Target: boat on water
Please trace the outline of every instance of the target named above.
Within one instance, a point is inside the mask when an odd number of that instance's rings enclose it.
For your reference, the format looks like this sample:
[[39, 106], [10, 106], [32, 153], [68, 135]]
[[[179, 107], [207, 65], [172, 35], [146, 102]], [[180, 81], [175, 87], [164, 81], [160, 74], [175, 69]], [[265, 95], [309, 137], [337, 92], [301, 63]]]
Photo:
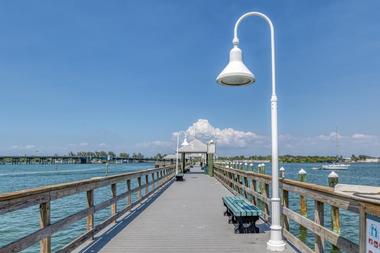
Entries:
[[351, 164], [343, 163], [341, 157], [337, 154], [339, 154], [339, 138], [338, 129], [336, 128], [335, 136], [336, 144], [336, 161], [330, 164], [325, 164], [320, 167], [320, 169], [325, 170], [347, 170]]
[[326, 164], [321, 166], [321, 169], [324, 170], [347, 170], [350, 166], [350, 164], [340, 163], [334, 163], [332, 164]]

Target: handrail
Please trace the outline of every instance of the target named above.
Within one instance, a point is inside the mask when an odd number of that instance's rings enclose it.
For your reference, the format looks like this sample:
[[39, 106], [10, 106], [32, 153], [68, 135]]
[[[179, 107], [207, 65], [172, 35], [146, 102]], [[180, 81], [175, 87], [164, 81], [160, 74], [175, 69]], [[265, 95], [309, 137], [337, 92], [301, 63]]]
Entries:
[[[51, 252], [51, 236], [55, 233], [61, 230], [79, 220], [87, 217], [87, 232], [68, 244], [57, 252], [67, 252], [71, 251], [89, 239], [120, 217], [147, 198], [157, 190], [161, 188], [172, 180], [175, 174], [175, 170], [173, 166], [160, 168], [148, 169], [98, 178], [84, 180], [41, 187], [23, 190], [15, 192], [0, 194], [0, 214], [4, 214], [36, 205], [40, 206], [40, 229], [19, 239], [1, 247], [0, 253], [11, 252], [18, 252], [31, 246], [40, 240], [40, 252], [45, 253]], [[87, 192], [87, 208], [63, 218], [51, 224], [50, 210], [51, 201], [83, 192]], [[98, 204], [94, 205], [94, 190], [106, 186], [111, 186], [112, 198], [106, 200]], [[106, 208], [111, 206], [111, 216], [100, 224], [94, 225], [94, 214], [98, 211]], [[119, 182], [126, 182], [127, 186], [127, 190], [121, 194], [117, 195], [116, 187]], [[117, 209], [117, 202], [123, 199], [128, 199], [128, 203], [126, 207], [119, 211]], [[135, 188], [131, 188], [131, 179], [136, 179], [138, 184]], [[137, 200], [133, 202], [132, 197], [133, 192], [137, 194]], [[145, 177], [145, 181], [142, 185], [142, 177]], [[145, 190], [143, 195], [143, 188]]]
[[[280, 181], [280, 186], [282, 194], [282, 206], [281, 211], [282, 215], [283, 233], [284, 237], [303, 252], [323, 252], [325, 246], [324, 241], [330, 242], [333, 246], [346, 252], [354, 253], [365, 251], [365, 239], [366, 229], [365, 224], [366, 214], [380, 216], [380, 204], [377, 200], [364, 199], [335, 192], [334, 188], [320, 185], [282, 178]], [[264, 210], [264, 220], [269, 221], [270, 213], [266, 206], [270, 204], [269, 193], [268, 193], [271, 182], [271, 176], [269, 175], [236, 169], [220, 164], [214, 164], [214, 172], [216, 179], [222, 183], [225, 187], [235, 194], [243, 195], [259, 207]], [[342, 209], [359, 214], [359, 245], [341, 235], [339, 231], [335, 231], [324, 226], [324, 204], [330, 205], [332, 209]], [[310, 219], [305, 215], [297, 212], [289, 208], [289, 192], [314, 200], [314, 220]], [[290, 232], [289, 225], [290, 219], [300, 225], [300, 230], [309, 230], [314, 234], [315, 240], [314, 250], [305, 243], [304, 238], [299, 238]], [[339, 219], [339, 210], [338, 217], [333, 217]]]

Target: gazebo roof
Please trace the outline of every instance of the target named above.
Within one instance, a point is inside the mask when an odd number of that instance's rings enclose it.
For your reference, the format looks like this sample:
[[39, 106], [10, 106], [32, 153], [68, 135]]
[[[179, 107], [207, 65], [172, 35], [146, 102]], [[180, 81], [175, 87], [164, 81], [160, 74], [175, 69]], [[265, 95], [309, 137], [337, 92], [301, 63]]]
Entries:
[[190, 140], [189, 145], [183, 146], [179, 148], [179, 153], [207, 153], [207, 145], [200, 141], [201, 140], [195, 139], [191, 141]]
[[176, 155], [174, 154], [170, 154], [165, 156], [164, 155], [163, 160], [172, 160], [176, 159]]

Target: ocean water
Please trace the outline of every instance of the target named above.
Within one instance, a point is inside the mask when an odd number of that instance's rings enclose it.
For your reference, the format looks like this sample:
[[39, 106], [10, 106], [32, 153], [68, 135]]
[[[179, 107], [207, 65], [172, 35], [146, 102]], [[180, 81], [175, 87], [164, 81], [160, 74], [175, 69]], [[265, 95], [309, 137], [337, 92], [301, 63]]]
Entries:
[[[354, 163], [346, 170], [335, 171], [339, 176], [339, 183], [376, 186], [380, 187], [380, 163]], [[319, 168], [321, 164], [294, 163], [296, 164], [281, 164], [279, 165], [285, 168], [285, 178], [298, 180], [298, 173], [300, 169], [304, 169], [307, 173], [307, 182], [328, 186], [328, 175], [332, 172], [327, 170], [315, 170], [315, 168]], [[359, 215], [340, 208], [341, 235], [359, 244]], [[301, 234], [298, 224], [292, 221], [290, 223], [290, 231], [294, 234], [303, 238], [305, 238], [305, 242], [312, 248], [314, 247], [314, 235], [308, 231]], [[299, 195], [297, 194], [289, 193], [289, 207], [293, 210], [299, 212]], [[325, 203], [324, 208], [324, 227], [331, 229], [331, 207]], [[308, 210], [307, 217], [312, 220], [314, 219], [314, 199], [307, 199], [307, 204]], [[266, 164], [266, 174], [271, 174], [271, 169], [270, 164]], [[326, 241], [327, 251], [331, 250], [331, 245]]]
[[[47, 185], [69, 182], [92, 178], [106, 175], [106, 166], [103, 164], [56, 164], [52, 165], [0, 165], [0, 193], [10, 192]], [[21, 238], [39, 229], [39, 207], [37, 205], [0, 216], [0, 246], [3, 246], [13, 241]], [[86, 208], [86, 192], [51, 201], [51, 219], [52, 223]], [[79, 221], [54, 234], [52, 238], [52, 248], [53, 252], [64, 246], [71, 241], [80, 235], [86, 232], [86, 218]], [[130, 164], [109, 164], [108, 175], [119, 174], [143, 169], [154, 168], [154, 163], [134, 163]], [[111, 197], [110, 185], [94, 190], [94, 203], [97, 204]], [[100, 223], [110, 217], [111, 213], [110, 207], [95, 213], [95, 225]], [[126, 183], [121, 183], [117, 185], [117, 195], [126, 191]], [[22, 252], [39, 252], [39, 242], [34, 245]], [[118, 201], [118, 210], [121, 210], [126, 205], [126, 201]], [[131, 181], [133, 189], [137, 184], [136, 179]], [[137, 199], [135, 195], [131, 199]]]
[[[55, 165], [0, 165], [0, 193], [9, 192], [41, 186], [92, 178], [105, 175], [105, 165], [59, 164]], [[29, 234], [39, 229], [39, 214], [38, 205], [0, 216], [0, 247]], [[348, 170], [342, 171], [337, 171], [340, 183], [380, 186], [380, 164], [352, 164]], [[56, 200], [51, 202], [51, 210], [52, 222], [56, 221], [77, 212], [86, 207], [86, 193], [82, 193]], [[322, 185], [328, 185], [327, 175], [332, 171], [313, 170], [321, 164], [281, 164], [286, 170], [286, 178], [297, 179], [297, 173], [302, 167], [307, 173], [307, 181]], [[84, 218], [52, 236], [53, 252], [62, 247], [86, 231], [86, 221]], [[341, 234], [358, 243], [358, 233], [359, 219], [358, 215], [341, 209]], [[118, 164], [110, 165], [108, 175], [117, 174], [154, 167], [152, 163], [137, 163], [135, 164]], [[95, 190], [95, 205], [111, 197], [111, 191], [109, 186]], [[110, 216], [111, 210], [107, 208], [95, 214], [95, 224], [99, 224]], [[290, 209], [299, 211], [299, 196], [290, 193]], [[331, 208], [325, 204], [325, 227], [331, 228], [330, 214]], [[308, 218], [313, 219], [314, 200], [308, 199]], [[311, 247], [314, 243], [314, 237], [310, 232], [304, 235], [306, 241]], [[299, 226], [291, 221], [290, 228], [292, 233], [299, 235]], [[39, 243], [29, 248], [23, 252], [39, 252]], [[118, 195], [126, 190], [126, 184], [121, 183], [117, 185]], [[118, 204], [118, 211], [127, 204], [121, 200]], [[271, 174], [270, 164], [266, 164], [266, 174]], [[136, 185], [137, 181], [132, 181], [132, 188]]]

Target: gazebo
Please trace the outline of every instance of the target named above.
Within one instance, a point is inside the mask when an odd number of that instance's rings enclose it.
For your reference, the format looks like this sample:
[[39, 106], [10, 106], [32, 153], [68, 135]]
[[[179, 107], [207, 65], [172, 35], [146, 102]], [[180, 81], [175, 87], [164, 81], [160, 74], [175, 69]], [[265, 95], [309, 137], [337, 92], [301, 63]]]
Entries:
[[185, 172], [184, 167], [185, 169], [186, 162], [185, 157], [186, 159], [186, 154], [205, 154], [206, 156], [206, 164], [208, 168], [208, 174], [213, 177], [213, 162], [215, 151], [215, 142], [211, 140], [206, 144], [197, 139], [193, 139], [193, 140], [189, 142], [189, 144], [185, 146], [181, 146], [178, 151], [181, 155], [182, 168], [182, 172]]

